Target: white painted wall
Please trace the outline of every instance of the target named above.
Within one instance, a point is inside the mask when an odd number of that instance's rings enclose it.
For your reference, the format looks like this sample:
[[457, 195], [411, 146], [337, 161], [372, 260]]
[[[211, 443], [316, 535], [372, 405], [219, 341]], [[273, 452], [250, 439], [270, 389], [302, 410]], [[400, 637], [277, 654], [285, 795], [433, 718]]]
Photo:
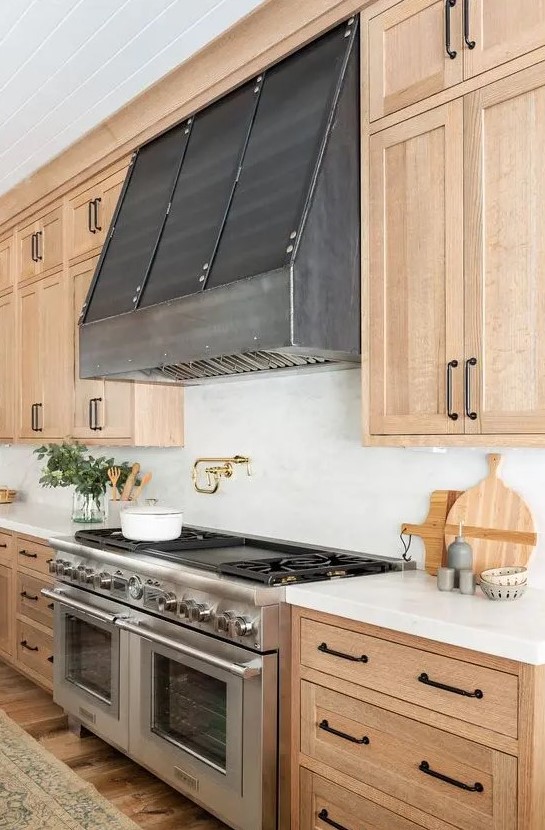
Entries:
[[[119, 460], [138, 460], [155, 475], [148, 494], [184, 507], [186, 522], [388, 555], [401, 555], [399, 531], [402, 521], [422, 521], [427, 513], [429, 493], [434, 489], [467, 489], [487, 474], [486, 449], [453, 449], [443, 453], [399, 449], [361, 448], [359, 370], [352, 370], [275, 378], [270, 375], [256, 379], [196, 387], [186, 390], [186, 446], [184, 450], [120, 450], [114, 453]], [[503, 475], [507, 483], [523, 495], [535, 513], [538, 530], [545, 528], [545, 450], [505, 449]], [[44, 490], [38, 487], [39, 466], [28, 447], [0, 447], [0, 481], [24, 490], [28, 500], [71, 506], [67, 492]], [[230, 455], [239, 453], [252, 457], [254, 475], [247, 479], [241, 467], [215, 496], [199, 495], [193, 490], [190, 477], [191, 464], [198, 455]], [[540, 540], [533, 562], [533, 584], [545, 587], [545, 564], [541, 569], [539, 559], [545, 560], [545, 544]], [[421, 561], [420, 540], [414, 540], [411, 552]]]

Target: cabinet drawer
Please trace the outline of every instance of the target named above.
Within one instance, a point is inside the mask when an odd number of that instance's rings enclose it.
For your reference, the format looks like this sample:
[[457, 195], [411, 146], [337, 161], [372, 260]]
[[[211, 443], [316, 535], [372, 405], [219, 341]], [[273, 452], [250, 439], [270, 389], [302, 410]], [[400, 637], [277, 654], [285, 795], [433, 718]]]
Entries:
[[464, 830], [516, 830], [516, 799], [505, 795], [517, 792], [517, 764], [516, 759], [475, 743], [303, 680], [301, 687], [301, 752], [428, 814]]
[[17, 658], [19, 662], [44, 678], [51, 682], [53, 678], [53, 636], [45, 633], [30, 623], [24, 623], [18, 620], [17, 625]]
[[54, 554], [51, 548], [46, 545], [24, 538], [18, 537], [16, 546], [18, 566], [31, 569], [40, 573], [49, 574], [48, 566], [49, 560], [54, 559]]
[[13, 561], [13, 538], [11, 534], [4, 533], [0, 532], [0, 563], [7, 565], [12, 565]]
[[[473, 724], [484, 725], [491, 730], [517, 738], [518, 677], [512, 675], [355, 632], [306, 619], [301, 619], [301, 649], [300, 660], [303, 665], [410, 702]], [[448, 684], [451, 690], [441, 689], [428, 683]], [[420, 681], [427, 676], [428, 684]]]
[[42, 596], [41, 591], [42, 587], [49, 587], [49, 583], [40, 580], [27, 574], [19, 573], [17, 584], [17, 613], [28, 617], [50, 628], [53, 628], [53, 605], [46, 597]]

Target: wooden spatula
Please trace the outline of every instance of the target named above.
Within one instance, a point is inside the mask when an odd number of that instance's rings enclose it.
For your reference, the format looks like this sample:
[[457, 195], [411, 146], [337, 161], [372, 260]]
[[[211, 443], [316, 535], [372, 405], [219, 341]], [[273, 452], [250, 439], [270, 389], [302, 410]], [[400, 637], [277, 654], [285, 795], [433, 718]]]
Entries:
[[448, 514], [445, 530], [445, 543], [447, 547], [458, 533], [459, 523], [463, 523], [463, 534], [473, 547], [474, 571], [479, 573], [486, 569], [513, 565], [526, 566], [537, 542], [537, 535], [532, 514], [526, 502], [514, 491], [507, 487], [498, 475], [502, 457], [498, 454], [489, 454], [488, 459], [490, 470], [489, 475], [477, 485], [467, 491], [457, 500]]
[[124, 486], [121, 497], [121, 501], [128, 501], [137, 477], [140, 470], [140, 463], [134, 463], [131, 472], [128, 477]]

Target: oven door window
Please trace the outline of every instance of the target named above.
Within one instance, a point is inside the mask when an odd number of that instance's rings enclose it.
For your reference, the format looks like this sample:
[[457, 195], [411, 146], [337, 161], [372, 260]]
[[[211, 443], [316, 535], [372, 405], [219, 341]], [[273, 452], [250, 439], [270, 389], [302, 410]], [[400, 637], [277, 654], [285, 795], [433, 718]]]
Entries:
[[103, 702], [112, 705], [114, 697], [114, 680], [112, 666], [113, 635], [111, 630], [97, 622], [75, 615], [67, 614], [65, 618], [65, 640], [66, 644], [65, 671], [66, 680]]
[[156, 652], [153, 655], [154, 692], [153, 696], [152, 731], [160, 737], [178, 746], [223, 773], [227, 772], [227, 739], [228, 687], [226, 681]]

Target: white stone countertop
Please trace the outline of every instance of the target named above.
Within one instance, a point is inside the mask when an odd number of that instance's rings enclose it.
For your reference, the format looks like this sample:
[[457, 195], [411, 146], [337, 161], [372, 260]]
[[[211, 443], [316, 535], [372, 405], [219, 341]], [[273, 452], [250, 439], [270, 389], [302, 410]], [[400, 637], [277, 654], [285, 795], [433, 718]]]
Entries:
[[[71, 521], [70, 508], [59, 509], [45, 504], [16, 502], [8, 505], [0, 504], [0, 530], [5, 530], [33, 536], [45, 540], [52, 537], [73, 535], [77, 529], [81, 529], [81, 525], [76, 524]], [[102, 525], [94, 525], [95, 528]]]
[[530, 587], [522, 598], [511, 602], [489, 601], [477, 586], [475, 596], [461, 595], [458, 591], [438, 592], [435, 578], [422, 571], [401, 572], [289, 586], [286, 590], [286, 599], [290, 604], [385, 628], [530, 664], [545, 664], [545, 591]]

